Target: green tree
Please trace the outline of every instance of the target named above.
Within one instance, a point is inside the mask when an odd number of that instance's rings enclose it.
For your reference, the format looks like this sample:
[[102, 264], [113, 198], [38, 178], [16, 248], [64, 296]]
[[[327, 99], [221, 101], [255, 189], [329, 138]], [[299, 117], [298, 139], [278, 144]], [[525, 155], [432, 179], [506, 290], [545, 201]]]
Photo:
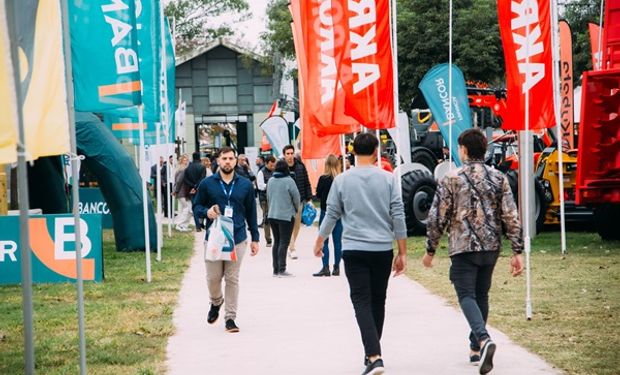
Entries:
[[267, 24], [266, 31], [261, 34], [261, 38], [265, 51], [270, 55], [278, 54], [284, 58], [291, 59], [295, 59], [295, 51], [291, 25], [292, 17], [288, 8], [289, 0], [270, 0], [267, 6]]
[[592, 58], [590, 38], [588, 27], [588, 23], [593, 23], [598, 24], [600, 19], [600, 10], [601, 0], [574, 0], [565, 4], [561, 17], [567, 20], [571, 28], [573, 40], [573, 69], [575, 80], [575, 84], [580, 84], [582, 72], [592, 70]]
[[[431, 0], [413, 0], [398, 2], [398, 52], [400, 101], [402, 109], [409, 109], [413, 98], [421, 97], [418, 86], [424, 75], [435, 65], [448, 62], [449, 36], [448, 30], [449, 14], [448, 2]], [[493, 86], [500, 86], [504, 79], [504, 62], [497, 17], [496, 2], [487, 0], [454, 0], [453, 5], [453, 62], [462, 70], [466, 80], [484, 81]]]
[[[233, 35], [232, 24], [246, 17], [249, 7], [246, 0], [173, 0], [167, 4], [164, 11], [166, 16], [175, 19], [175, 26], [177, 54], [181, 55], [195, 47], [220, 36]], [[231, 14], [232, 18], [226, 23], [222, 25], [216, 25], [212, 19], [225, 14]]]

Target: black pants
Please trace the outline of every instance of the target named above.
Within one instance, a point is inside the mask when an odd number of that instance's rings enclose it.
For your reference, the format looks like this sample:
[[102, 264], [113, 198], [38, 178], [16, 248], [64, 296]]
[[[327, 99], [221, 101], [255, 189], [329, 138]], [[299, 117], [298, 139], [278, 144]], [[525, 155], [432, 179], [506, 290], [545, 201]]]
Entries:
[[392, 250], [386, 251], [368, 251], [344, 250], [342, 256], [344, 261], [345, 271], [350, 287], [350, 296], [355, 312], [356, 318], [361, 334], [366, 356], [381, 355], [380, 341], [384, 324], [386, 292], [392, 264], [393, 254]]
[[294, 223], [294, 219], [289, 221], [274, 219], [269, 219], [270, 224], [273, 235], [272, 260], [273, 264], [273, 273], [276, 274], [282, 273], [286, 271], [287, 250], [291, 239]]
[[476, 252], [457, 254], [451, 258], [450, 279], [453, 284], [457, 294], [461, 308], [469, 324], [471, 331], [469, 338], [470, 342], [470, 349], [476, 351], [480, 350], [479, 342], [490, 337], [485, 327], [489, 311], [488, 294], [491, 285], [493, 271], [499, 255], [499, 251], [483, 251], [481, 252]]

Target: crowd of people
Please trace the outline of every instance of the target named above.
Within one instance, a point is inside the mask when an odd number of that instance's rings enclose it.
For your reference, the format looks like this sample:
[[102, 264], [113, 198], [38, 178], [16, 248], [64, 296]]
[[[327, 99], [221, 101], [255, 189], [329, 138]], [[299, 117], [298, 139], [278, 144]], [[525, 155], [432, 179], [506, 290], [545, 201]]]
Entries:
[[[382, 374], [384, 370], [381, 347], [388, 282], [391, 273], [397, 276], [405, 272], [407, 265], [407, 231], [399, 181], [385, 166], [378, 167], [379, 141], [372, 133], [360, 133], [354, 140], [355, 165], [351, 167], [333, 154], [325, 159], [324, 173], [318, 180], [316, 195], [320, 206], [319, 227], [313, 253], [321, 259], [322, 266], [314, 277], [339, 276], [342, 259], [365, 354], [363, 374]], [[272, 273], [274, 277], [289, 278], [293, 276], [287, 268], [287, 259], [297, 259], [296, 243], [304, 205], [314, 198], [305, 164], [295, 156], [295, 148], [289, 144], [282, 151], [283, 157], [264, 156], [257, 160], [258, 174], [254, 174], [245, 155], [237, 155], [234, 149], [227, 147], [221, 149], [211, 168], [196, 152], [190, 165], [186, 156], [180, 158], [173, 191], [179, 201], [179, 213], [175, 220], [177, 230], [188, 230], [193, 216], [196, 230], [209, 227], [214, 220], [222, 215], [230, 218], [234, 224], [233, 237], [237, 256], [232, 260], [205, 261], [210, 302], [206, 323], [213, 324], [218, 320], [221, 307], [225, 306], [224, 318], [226, 332], [240, 332], [236, 322], [241, 264], [249, 245], [251, 257], [259, 252], [259, 226], [257, 220], [257, 205], [262, 209], [262, 225], [267, 247], [272, 247]], [[488, 294], [494, 269], [501, 247], [501, 237], [504, 232], [510, 240], [513, 253], [510, 264], [513, 277], [523, 272], [521, 230], [516, 206], [506, 177], [482, 162], [488, 141], [478, 129], [464, 131], [458, 139], [460, 157], [464, 162], [463, 167], [450, 171], [440, 182], [429, 214], [426, 251], [422, 261], [424, 266], [431, 267], [443, 231], [449, 232], [450, 277], [464, 315], [471, 329], [469, 337], [470, 363], [479, 365], [480, 374], [491, 372], [496, 346], [485, 327], [489, 312]], [[333, 261], [330, 265], [329, 236], [332, 240]]]

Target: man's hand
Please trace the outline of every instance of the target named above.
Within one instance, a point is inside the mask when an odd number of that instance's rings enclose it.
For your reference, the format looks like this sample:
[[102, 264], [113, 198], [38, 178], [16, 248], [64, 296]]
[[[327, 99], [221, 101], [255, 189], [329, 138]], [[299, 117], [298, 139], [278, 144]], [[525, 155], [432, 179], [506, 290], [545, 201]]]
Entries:
[[394, 259], [392, 269], [394, 272], [394, 277], [398, 276], [404, 273], [406, 269], [407, 265], [407, 258], [406, 254], [398, 254]]
[[316, 257], [322, 257], [323, 255], [323, 246], [325, 239], [324, 237], [318, 236], [315, 243], [313, 252]]
[[259, 242], [251, 242], [250, 248], [251, 252], [251, 256], [254, 256], [258, 254], [259, 250]]
[[425, 253], [425, 254], [422, 260], [424, 267], [428, 268], [432, 267], [432, 263], [434, 256], [430, 255], [429, 253]]
[[218, 204], [214, 205], [207, 211], [207, 217], [211, 220], [213, 220], [217, 218], [220, 214], [220, 210]]
[[197, 190], [194, 188], [193, 187], [190, 191], [191, 196], [192, 195], [196, 194]]
[[520, 254], [516, 254], [511, 258], [510, 263], [512, 276], [515, 277], [521, 275], [523, 271], [523, 264], [522, 255]]

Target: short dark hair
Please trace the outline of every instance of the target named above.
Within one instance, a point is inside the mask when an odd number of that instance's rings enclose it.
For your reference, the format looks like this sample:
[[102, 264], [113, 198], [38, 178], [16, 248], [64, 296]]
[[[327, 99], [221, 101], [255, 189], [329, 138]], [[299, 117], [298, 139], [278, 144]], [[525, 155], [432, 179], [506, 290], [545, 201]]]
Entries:
[[265, 163], [275, 162], [278, 160], [272, 155], [268, 155], [268, 156], [264, 158]]
[[282, 173], [286, 176], [289, 176], [290, 174], [289, 166], [288, 165], [285, 159], [279, 159], [276, 163], [274, 170], [276, 172]]
[[224, 147], [223, 147], [219, 150], [218, 157], [226, 153], [233, 152], [235, 157], [237, 157], [236, 151], [231, 147], [226, 146]]
[[292, 149], [294, 151], [295, 149], [293, 145], [289, 144], [289, 145], [284, 146], [282, 152], [283, 156], [285, 154], [288, 149]]
[[200, 161], [201, 159], [201, 155], [199, 151], [196, 151], [192, 153], [192, 160], [196, 161]]
[[486, 152], [487, 146], [487, 140], [484, 134], [478, 129], [469, 129], [460, 134], [458, 138], [458, 144], [466, 148], [468, 157], [475, 160], [483, 160]]
[[379, 142], [377, 138], [373, 133], [365, 132], [360, 134], [356, 136], [353, 142], [353, 148], [356, 155], [367, 156], [372, 155], [374, 151], [378, 148]]

